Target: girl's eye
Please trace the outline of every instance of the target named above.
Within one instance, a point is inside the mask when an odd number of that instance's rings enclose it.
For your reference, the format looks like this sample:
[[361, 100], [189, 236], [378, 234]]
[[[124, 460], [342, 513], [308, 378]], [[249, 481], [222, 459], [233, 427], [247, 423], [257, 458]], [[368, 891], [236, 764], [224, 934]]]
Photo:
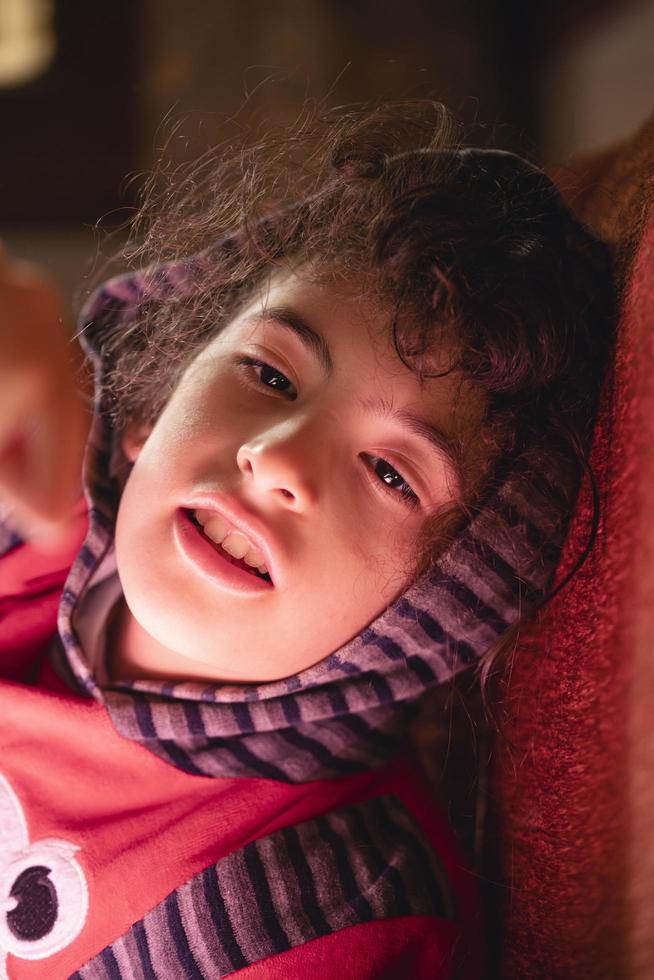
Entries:
[[401, 474], [385, 460], [381, 457], [369, 456], [373, 463], [372, 468], [381, 479], [376, 484], [400, 501], [412, 508], [418, 507], [419, 498]]
[[[376, 456], [369, 456], [373, 463], [372, 468], [379, 478], [374, 484], [395, 499], [414, 509], [419, 504], [419, 498], [401, 474], [384, 459]], [[254, 373], [257, 382], [261, 387], [270, 388], [279, 391], [291, 400], [295, 400], [297, 396], [292, 384], [286, 376], [269, 364], [260, 360], [247, 356], [242, 356], [237, 359], [237, 365], [242, 368], [246, 368], [248, 374]], [[283, 386], [290, 386], [290, 392]]]
[[[263, 387], [270, 388], [279, 391], [291, 400], [295, 400], [297, 396], [292, 384], [286, 376], [269, 364], [260, 360], [246, 356], [242, 356], [237, 359], [237, 364], [239, 367], [246, 368], [248, 374], [254, 373], [257, 382]], [[290, 386], [291, 392], [287, 391], [284, 385]], [[260, 370], [260, 374], [256, 372]]]

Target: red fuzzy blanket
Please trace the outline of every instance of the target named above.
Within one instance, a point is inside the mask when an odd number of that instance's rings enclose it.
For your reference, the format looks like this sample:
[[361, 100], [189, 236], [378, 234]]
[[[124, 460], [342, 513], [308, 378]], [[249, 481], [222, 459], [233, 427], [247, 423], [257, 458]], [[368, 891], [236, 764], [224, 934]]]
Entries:
[[[654, 976], [654, 569], [654, 211], [654, 119], [632, 141], [577, 172], [575, 186], [568, 189], [572, 205], [615, 249], [620, 305], [617, 354], [604, 388], [591, 459], [601, 495], [602, 517], [596, 544], [584, 566], [522, 638], [504, 685], [502, 709], [508, 721], [497, 742], [492, 786], [493, 822], [498, 830], [500, 894], [504, 896], [501, 976], [509, 978], [629, 978]], [[571, 567], [588, 538], [592, 503], [589, 481], [584, 483], [556, 581]]]

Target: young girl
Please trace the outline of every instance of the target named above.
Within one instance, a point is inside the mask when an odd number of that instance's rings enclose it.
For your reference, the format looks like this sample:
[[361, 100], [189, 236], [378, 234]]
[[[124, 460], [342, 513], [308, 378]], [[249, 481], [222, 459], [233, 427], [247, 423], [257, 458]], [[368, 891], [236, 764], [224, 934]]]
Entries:
[[[80, 488], [74, 482], [87, 426], [82, 374], [74, 385], [48, 288], [5, 260], [2, 285], [4, 366], [15, 396], [3, 402], [0, 485], [6, 509], [0, 550], [2, 699], [0, 952], [8, 977], [160, 978], [203, 977], [440, 977], [481, 975], [480, 928], [472, 878], [405, 740], [419, 695], [482, 658], [545, 598], [576, 492], [610, 334], [604, 251], [568, 212], [548, 178], [512, 153], [459, 147], [423, 105], [332, 114], [300, 164], [291, 162], [300, 134], [257, 147], [196, 170], [162, 208], [135, 260], [146, 269], [113, 279], [91, 297], [81, 315], [79, 337], [96, 383]], [[65, 515], [69, 521], [58, 537], [42, 538]]]

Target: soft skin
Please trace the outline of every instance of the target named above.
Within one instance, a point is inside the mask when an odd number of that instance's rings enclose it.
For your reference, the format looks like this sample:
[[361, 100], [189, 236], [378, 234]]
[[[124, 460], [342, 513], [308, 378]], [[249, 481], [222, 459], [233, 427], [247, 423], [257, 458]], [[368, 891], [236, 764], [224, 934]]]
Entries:
[[[223, 328], [190, 364], [153, 428], [132, 425], [123, 433], [123, 450], [134, 464], [121, 496], [116, 529], [116, 557], [124, 598], [115, 607], [109, 632], [108, 666], [112, 677], [142, 677], [235, 682], [261, 682], [287, 677], [313, 665], [356, 635], [410, 585], [418, 533], [428, 515], [457, 498], [456, 479], [446, 457], [370, 404], [382, 395], [396, 409], [409, 409], [454, 437], [478, 427], [484, 411], [481, 395], [453, 373], [421, 382], [399, 359], [392, 344], [389, 311], [378, 310], [352, 290], [295, 273], [278, 277]], [[227, 493], [255, 515], [277, 543], [275, 588], [237, 596], [192, 571], [175, 544], [173, 526], [176, 513], [198, 490]], [[333, 375], [327, 379], [318, 360], [292, 332], [265, 314], [266, 310], [290, 308], [326, 340], [333, 360]], [[249, 356], [270, 364], [276, 372], [236, 364], [238, 356]], [[412, 508], [400, 492], [408, 484], [420, 501]]]

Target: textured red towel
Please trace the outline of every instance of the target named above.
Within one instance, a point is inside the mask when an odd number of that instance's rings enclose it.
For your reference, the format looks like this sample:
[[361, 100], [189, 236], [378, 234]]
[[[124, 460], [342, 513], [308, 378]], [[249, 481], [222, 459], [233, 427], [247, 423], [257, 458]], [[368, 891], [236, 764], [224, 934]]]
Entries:
[[[654, 120], [631, 142], [593, 169], [596, 182], [573, 198], [584, 216], [615, 248], [621, 307], [615, 363], [605, 385], [591, 460], [598, 481], [603, 513], [598, 538], [588, 562], [524, 637], [516, 654], [506, 696], [507, 728], [498, 745], [493, 784], [499, 840], [500, 877], [507, 886], [502, 945], [502, 976], [514, 978], [647, 976], [647, 945], [637, 938], [651, 930], [650, 876], [654, 843], [645, 787], [651, 780], [648, 714], [652, 706], [652, 615], [654, 591], [654, 531], [652, 495], [654, 468], [654, 211]], [[585, 482], [556, 580], [561, 578], [587, 540], [592, 502], [589, 482]]]

